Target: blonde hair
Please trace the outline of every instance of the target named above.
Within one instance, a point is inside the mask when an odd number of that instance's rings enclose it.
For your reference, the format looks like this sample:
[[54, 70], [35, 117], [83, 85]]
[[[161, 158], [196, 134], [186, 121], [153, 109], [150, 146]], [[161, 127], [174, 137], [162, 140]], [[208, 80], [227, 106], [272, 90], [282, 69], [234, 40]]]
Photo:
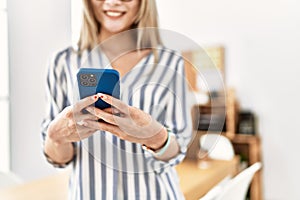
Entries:
[[[156, 46], [162, 43], [157, 29], [158, 25], [158, 15], [155, 0], [140, 0], [140, 7], [136, 19], [131, 28], [141, 28], [138, 32], [137, 40], [137, 49], [147, 48]], [[83, 0], [83, 19], [78, 46], [81, 51], [94, 48], [99, 43], [98, 36], [101, 30], [101, 24], [97, 20], [94, 14], [93, 9], [91, 4], [91, 0]], [[148, 27], [155, 28], [150, 31], [144, 31], [143, 28], [150, 28]]]

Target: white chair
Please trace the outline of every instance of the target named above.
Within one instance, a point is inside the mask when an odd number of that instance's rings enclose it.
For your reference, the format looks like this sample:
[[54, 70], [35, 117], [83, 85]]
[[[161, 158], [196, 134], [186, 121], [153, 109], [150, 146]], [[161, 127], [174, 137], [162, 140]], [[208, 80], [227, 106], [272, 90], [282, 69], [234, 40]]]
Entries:
[[233, 146], [229, 139], [219, 134], [213, 134], [209, 133], [211, 134], [206, 134], [201, 136], [200, 139], [200, 148], [208, 153], [208, 157], [212, 159], [219, 160], [232, 160], [234, 157], [234, 151]]
[[206, 193], [202, 198], [199, 199], [201, 200], [215, 200], [222, 191], [222, 190], [227, 183], [231, 180], [231, 176], [229, 175], [227, 176], [221, 181]]
[[261, 169], [262, 165], [259, 161], [251, 166], [239, 173], [239, 174], [229, 181], [227, 183], [217, 190], [212, 189], [213, 193], [210, 191], [203, 197], [199, 200], [245, 200], [246, 194], [255, 173], [260, 169]]

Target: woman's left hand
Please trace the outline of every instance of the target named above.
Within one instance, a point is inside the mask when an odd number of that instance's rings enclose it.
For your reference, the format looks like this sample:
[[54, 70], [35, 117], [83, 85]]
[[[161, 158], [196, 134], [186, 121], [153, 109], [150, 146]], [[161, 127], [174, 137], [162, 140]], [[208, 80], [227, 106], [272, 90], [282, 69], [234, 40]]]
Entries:
[[167, 139], [168, 135], [166, 129], [158, 122], [154, 119], [150, 115], [139, 109], [135, 107], [130, 106], [119, 100], [109, 95], [103, 94], [99, 94], [99, 97], [104, 101], [112, 106], [112, 108], [102, 110], [94, 107], [88, 107], [87, 109], [90, 113], [103, 120], [99, 122], [90, 120], [85, 121], [85, 126], [99, 130], [107, 131], [115, 135], [124, 140], [136, 143], [144, 144], [149, 147], [153, 149], [158, 149], [164, 144]]

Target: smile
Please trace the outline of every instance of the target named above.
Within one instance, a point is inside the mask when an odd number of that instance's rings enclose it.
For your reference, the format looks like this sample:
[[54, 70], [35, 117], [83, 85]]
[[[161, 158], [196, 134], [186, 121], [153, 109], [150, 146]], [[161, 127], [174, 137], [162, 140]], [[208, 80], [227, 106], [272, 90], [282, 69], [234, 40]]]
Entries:
[[115, 11], [105, 11], [105, 14], [110, 17], [119, 17], [124, 14], [125, 14], [125, 12]]

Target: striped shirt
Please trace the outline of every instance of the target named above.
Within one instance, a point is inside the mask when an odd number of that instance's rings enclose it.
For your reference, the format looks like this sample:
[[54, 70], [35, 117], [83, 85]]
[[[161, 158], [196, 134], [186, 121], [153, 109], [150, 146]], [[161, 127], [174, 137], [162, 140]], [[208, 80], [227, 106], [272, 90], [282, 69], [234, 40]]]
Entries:
[[[158, 51], [158, 59], [153, 59], [155, 54], [151, 53], [143, 58], [126, 74], [120, 79], [121, 91], [120, 99], [130, 105], [138, 108], [148, 113], [171, 131], [175, 135], [180, 148], [180, 153], [167, 162], [156, 159], [150, 152], [143, 150], [141, 145], [123, 140], [108, 132], [98, 130], [94, 135], [75, 144], [76, 154], [72, 162], [73, 172], [70, 179], [69, 199], [76, 200], [105, 200], [128, 199], [133, 200], [184, 199], [183, 194], [180, 190], [178, 177], [174, 167], [184, 159], [187, 146], [191, 138], [192, 129], [187, 96], [187, 86], [184, 73], [184, 63], [181, 55], [174, 51], [161, 47]], [[42, 137], [44, 142], [49, 123], [66, 107], [75, 103], [78, 99], [78, 92], [76, 86], [76, 74], [79, 67], [94, 67], [111, 68], [110, 63], [103, 53], [96, 51], [86, 51], [79, 55], [74, 48], [70, 47], [55, 54], [49, 64], [46, 86], [47, 108], [46, 115], [42, 124]]]

